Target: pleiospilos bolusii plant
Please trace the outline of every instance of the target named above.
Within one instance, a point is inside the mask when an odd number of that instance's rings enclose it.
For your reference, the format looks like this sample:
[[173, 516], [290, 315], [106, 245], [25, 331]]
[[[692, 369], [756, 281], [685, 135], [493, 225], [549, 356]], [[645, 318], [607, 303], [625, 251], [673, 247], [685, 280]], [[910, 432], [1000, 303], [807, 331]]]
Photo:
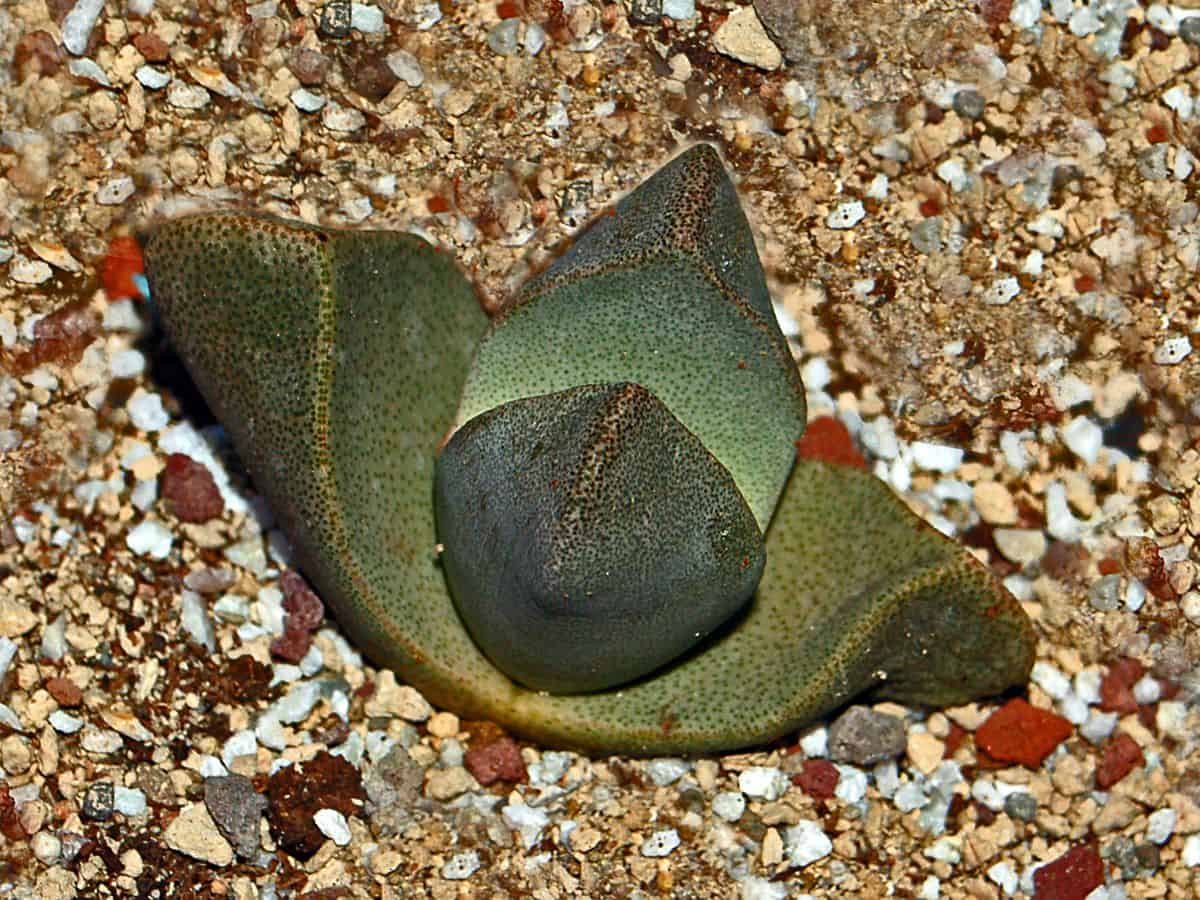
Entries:
[[806, 419], [802, 382], [775, 319], [749, 227], [715, 151], [700, 145], [679, 156], [603, 216], [488, 324], [470, 285], [448, 257], [409, 233], [333, 230], [241, 212], [210, 213], [173, 220], [154, 229], [145, 248], [149, 283], [169, 335], [294, 545], [297, 560], [355, 641], [432, 701], [468, 717], [489, 718], [537, 741], [594, 750], [651, 753], [726, 750], [775, 739], [866, 691], [910, 703], [944, 705], [998, 692], [1027, 679], [1033, 656], [1033, 630], [1020, 607], [973, 558], [912, 515], [886, 486], [864, 471], [794, 457]]

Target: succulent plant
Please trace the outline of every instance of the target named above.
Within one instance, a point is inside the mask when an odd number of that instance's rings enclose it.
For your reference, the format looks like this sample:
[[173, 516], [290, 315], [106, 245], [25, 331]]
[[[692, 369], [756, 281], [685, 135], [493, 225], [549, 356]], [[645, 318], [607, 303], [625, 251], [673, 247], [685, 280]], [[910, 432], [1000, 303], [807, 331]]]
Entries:
[[907, 702], [942, 705], [1001, 691], [1028, 678], [1034, 649], [1032, 628], [1020, 607], [970, 555], [922, 523], [880, 482], [861, 470], [794, 458], [805, 419], [802, 384], [773, 313], [748, 224], [715, 151], [700, 145], [680, 155], [596, 222], [558, 261], [529, 282], [489, 326], [466, 279], [448, 258], [411, 234], [325, 229], [247, 213], [208, 213], [163, 223], [147, 239], [147, 275], [166, 330], [293, 543], [298, 560], [355, 641], [440, 706], [498, 723], [545, 743], [612, 752], [656, 753], [724, 750], [773, 740], [866, 691]]

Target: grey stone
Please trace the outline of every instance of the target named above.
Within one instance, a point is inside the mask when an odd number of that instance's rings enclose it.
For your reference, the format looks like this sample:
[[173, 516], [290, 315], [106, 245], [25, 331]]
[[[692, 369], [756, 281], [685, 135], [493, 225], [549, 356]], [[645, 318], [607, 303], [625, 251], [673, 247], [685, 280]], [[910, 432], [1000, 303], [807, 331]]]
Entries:
[[267, 800], [255, 790], [250, 779], [241, 775], [231, 775], [206, 778], [204, 784], [204, 802], [221, 835], [233, 846], [238, 858], [253, 859], [259, 848], [259, 822], [267, 806]]
[[983, 96], [973, 89], [965, 89], [957, 92], [954, 97], [952, 103], [954, 109], [959, 115], [972, 120], [977, 120], [981, 118], [984, 112], [986, 104]]
[[858, 765], [870, 765], [902, 755], [906, 748], [906, 729], [903, 721], [897, 717], [877, 712], [865, 706], [852, 706], [829, 727], [828, 744], [830, 757], [836, 761], [852, 763]]
[[1183, 19], [1179, 24], [1178, 29], [1179, 34], [1183, 41], [1193, 46], [1200, 46], [1200, 16], [1194, 16]]
[[81, 817], [87, 820], [102, 822], [109, 820], [113, 816], [115, 801], [115, 792], [114, 785], [110, 782], [99, 782], [92, 785], [85, 794], [80, 813]]
[[1010, 794], [1004, 799], [1004, 811], [1012, 818], [1022, 821], [1032, 821], [1036, 814], [1038, 805], [1035, 797], [1031, 794], [1022, 791]]
[[655, 25], [661, 20], [663, 13], [663, 5], [662, 0], [632, 0], [629, 16], [629, 21], [634, 24], [641, 25]]
[[411, 822], [414, 812], [422, 801], [424, 771], [420, 765], [412, 759], [403, 747], [394, 747], [385, 757], [369, 769], [363, 780], [363, 786], [368, 798], [366, 810], [373, 829], [381, 836], [397, 834]]

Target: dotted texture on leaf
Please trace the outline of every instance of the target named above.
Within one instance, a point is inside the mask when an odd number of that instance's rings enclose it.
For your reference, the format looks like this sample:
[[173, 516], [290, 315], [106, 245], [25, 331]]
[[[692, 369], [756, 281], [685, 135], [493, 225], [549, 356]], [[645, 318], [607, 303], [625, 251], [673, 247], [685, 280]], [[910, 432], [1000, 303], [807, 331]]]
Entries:
[[434, 450], [452, 420], [459, 384], [483, 320], [467, 283], [446, 259], [410, 235], [330, 232], [242, 215], [216, 215], [177, 221], [159, 228], [147, 245], [148, 274], [168, 332], [295, 546], [303, 570], [353, 639], [433, 702], [469, 718], [487, 718], [545, 743], [619, 752], [704, 752], [761, 743], [787, 733], [867, 689], [904, 702], [954, 704], [1025, 681], [1033, 655], [1032, 629], [1022, 610], [969, 555], [915, 518], [886, 486], [865, 472], [801, 460], [792, 474], [767, 540], [767, 566], [747, 613], [675, 666], [621, 690], [556, 698], [520, 688], [488, 663], [456, 615], [436, 556], [432, 491]]
[[467, 380], [457, 420], [459, 425], [502, 403], [588, 384], [635, 382], [652, 392], [729, 471], [764, 530], [794, 459], [794, 442], [804, 431], [805, 409], [802, 383], [773, 312], [751, 233], [733, 187], [714, 150], [702, 144], [676, 158], [593, 224], [557, 262], [524, 286], [515, 305], [502, 313], [483, 338]]
[[613, 687], [653, 671], [695, 645], [746, 603], [757, 585], [765, 559], [758, 525], [728, 472], [655, 397], [639, 385], [590, 385], [509, 403], [475, 417], [456, 433], [437, 459], [435, 507], [450, 591], [472, 635], [496, 666], [527, 687], [559, 693], [575, 693]]

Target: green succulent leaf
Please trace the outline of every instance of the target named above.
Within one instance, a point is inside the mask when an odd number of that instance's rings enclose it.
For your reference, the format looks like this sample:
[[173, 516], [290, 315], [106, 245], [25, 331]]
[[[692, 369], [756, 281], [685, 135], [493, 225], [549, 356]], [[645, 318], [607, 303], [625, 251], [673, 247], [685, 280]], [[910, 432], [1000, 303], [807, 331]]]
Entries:
[[683, 653], [733, 615], [752, 595], [764, 566], [763, 539], [753, 516], [727, 471], [651, 393], [636, 384], [590, 385], [511, 402], [477, 416], [456, 433], [439, 456], [435, 482], [435, 508], [452, 597], [476, 642], [497, 666], [524, 686], [556, 693], [578, 693], [616, 686], [651, 672]]
[[702, 144], [674, 159], [589, 228], [557, 262], [523, 288], [515, 304], [495, 321], [481, 342], [465, 386], [457, 421], [459, 425], [502, 403], [588, 384], [635, 382], [652, 392], [730, 472], [762, 528], [766, 529], [794, 459], [794, 445], [805, 425], [804, 393], [796, 367], [777, 325], [749, 227], [732, 185], [713, 149]]
[[[1020, 606], [966, 553], [917, 520], [882, 483], [861, 471], [801, 461], [788, 481], [766, 541], [767, 561], [761, 582], [745, 611], [673, 663], [618, 689], [556, 697], [522, 687], [496, 669], [473, 640], [451, 601], [438, 552], [432, 493], [436, 450], [451, 424], [472, 349], [485, 323], [469, 285], [449, 260], [415, 237], [388, 233], [335, 231], [242, 214], [213, 214], [169, 222], [154, 231], [146, 247], [147, 275], [168, 333], [293, 542], [300, 563], [354, 641], [437, 704], [471, 717], [486, 717], [538, 741], [606, 752], [664, 753], [727, 750], [775, 739], [865, 691], [911, 703], [949, 704], [997, 692], [1027, 679], [1034, 649], [1032, 629]], [[733, 263], [716, 282], [702, 272], [713, 251], [692, 252], [693, 264], [647, 252], [646, 260], [628, 269], [596, 269], [597, 291], [612, 292], [610, 278], [636, 278], [657, 264], [701, 311], [700, 319], [724, 329], [706, 296], [742, 297], [748, 323], [757, 307]], [[593, 277], [568, 266], [538, 282], [548, 291], [574, 289], [585, 300]], [[638, 376], [637, 381], [653, 392], [732, 474], [744, 496], [751, 497], [730, 459], [713, 449], [694, 422]], [[542, 347], [522, 346], [522, 353], [569, 354], [572, 339], [546, 329]], [[680, 364], [667, 354], [682, 350], [662, 327], [662, 381]], [[705, 376], [709, 399], [752, 396]], [[774, 375], [758, 385], [795, 416], [795, 394], [773, 394]], [[716, 360], [743, 339], [717, 336]], [[765, 426], [743, 408], [746, 438]], [[626, 372], [598, 384], [630, 382]], [[616, 319], [608, 324], [614, 340], [622, 336]]]

